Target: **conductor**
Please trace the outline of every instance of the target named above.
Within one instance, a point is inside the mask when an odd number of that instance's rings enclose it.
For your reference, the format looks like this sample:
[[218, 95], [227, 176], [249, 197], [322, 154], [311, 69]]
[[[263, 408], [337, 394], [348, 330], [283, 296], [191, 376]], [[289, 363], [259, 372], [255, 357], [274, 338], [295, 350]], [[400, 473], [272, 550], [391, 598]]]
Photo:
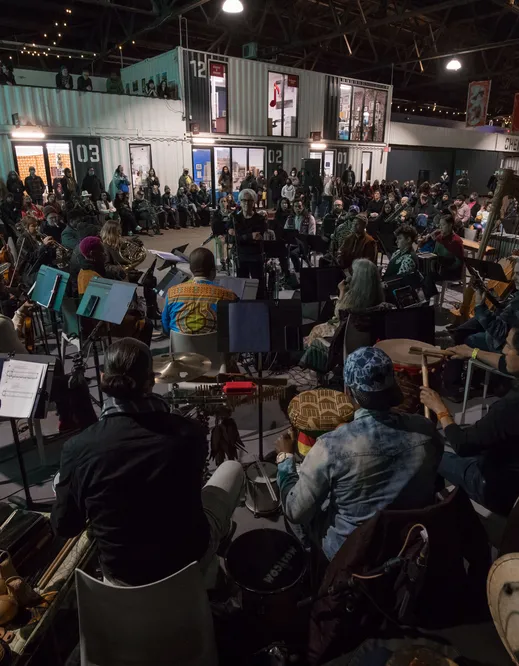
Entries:
[[257, 196], [253, 190], [246, 188], [239, 192], [239, 199], [241, 206], [241, 211], [233, 216], [229, 228], [229, 235], [235, 239], [238, 263], [237, 270], [237, 277], [259, 279], [258, 295], [260, 299], [264, 297], [263, 276], [263, 265], [262, 246], [261, 242], [266, 226], [264, 217], [255, 211]]

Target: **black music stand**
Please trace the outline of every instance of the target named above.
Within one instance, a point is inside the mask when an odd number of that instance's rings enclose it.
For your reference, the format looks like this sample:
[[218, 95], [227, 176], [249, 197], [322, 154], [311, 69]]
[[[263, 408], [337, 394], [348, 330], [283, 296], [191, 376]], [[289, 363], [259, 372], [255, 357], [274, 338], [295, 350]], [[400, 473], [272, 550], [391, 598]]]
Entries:
[[481, 278], [493, 280], [498, 282], [509, 283], [510, 281], [506, 276], [501, 265], [501, 264], [495, 262], [469, 258], [465, 258], [466, 265], [477, 271]]
[[175, 286], [183, 283], [190, 279], [190, 276], [179, 269], [172, 267], [165, 276], [158, 284], [156, 288], [154, 289], [157, 294], [162, 297], [165, 297], [169, 289], [173, 286]]
[[329, 299], [331, 295], [337, 294], [339, 284], [344, 278], [344, 273], [342, 269], [338, 267], [314, 267], [310, 268], [301, 269], [300, 276], [301, 301], [305, 303], [318, 302], [320, 303]]
[[[44, 383], [38, 392], [30, 418], [43, 419], [47, 416], [55, 368], [56, 358], [50, 355], [8, 354], [2, 353], [0, 356], [0, 377], [6, 360], [13, 359], [28, 362], [46, 364], [45, 379]], [[12, 416], [0, 417], [9, 419], [11, 426], [16, 453], [20, 470], [25, 498], [26, 510], [50, 511], [51, 505], [41, 503], [35, 503], [31, 496], [29, 484], [16, 424], [16, 418], [26, 418], [26, 415], [13, 414]], [[32, 439], [37, 439], [34, 435]]]
[[259, 459], [264, 460], [263, 443], [263, 353], [289, 351], [294, 348], [292, 329], [299, 329], [302, 323], [302, 310], [300, 301], [266, 301], [257, 300], [253, 301], [221, 302], [217, 303], [217, 347], [219, 352], [228, 353], [257, 353], [258, 387], [258, 435]]

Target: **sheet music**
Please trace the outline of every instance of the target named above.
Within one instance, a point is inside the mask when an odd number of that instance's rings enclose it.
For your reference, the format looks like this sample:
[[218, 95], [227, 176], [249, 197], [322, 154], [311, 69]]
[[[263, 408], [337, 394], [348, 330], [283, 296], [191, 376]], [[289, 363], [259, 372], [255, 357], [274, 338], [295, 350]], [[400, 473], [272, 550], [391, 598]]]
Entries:
[[150, 253], [166, 261], [173, 261], [178, 263], [181, 260], [177, 256], [169, 252], [166, 252], [154, 250], [148, 250]]
[[38, 394], [44, 382], [47, 368], [47, 364], [9, 359], [4, 362], [0, 382], [0, 416], [11, 418], [29, 418], [33, 413]]

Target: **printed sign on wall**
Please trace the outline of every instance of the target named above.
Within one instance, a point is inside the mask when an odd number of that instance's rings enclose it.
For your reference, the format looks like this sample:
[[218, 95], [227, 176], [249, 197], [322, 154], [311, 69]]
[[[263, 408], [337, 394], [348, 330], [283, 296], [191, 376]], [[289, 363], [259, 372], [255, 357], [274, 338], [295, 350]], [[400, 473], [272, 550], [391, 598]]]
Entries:
[[75, 171], [76, 182], [81, 186], [84, 178], [87, 174], [89, 169], [93, 168], [101, 181], [107, 187], [109, 183], [105, 183], [100, 140], [99, 138], [85, 137], [75, 137], [71, 139]]
[[466, 118], [466, 127], [474, 127], [486, 125], [486, 119], [491, 85], [491, 81], [479, 81], [470, 83], [468, 88]]

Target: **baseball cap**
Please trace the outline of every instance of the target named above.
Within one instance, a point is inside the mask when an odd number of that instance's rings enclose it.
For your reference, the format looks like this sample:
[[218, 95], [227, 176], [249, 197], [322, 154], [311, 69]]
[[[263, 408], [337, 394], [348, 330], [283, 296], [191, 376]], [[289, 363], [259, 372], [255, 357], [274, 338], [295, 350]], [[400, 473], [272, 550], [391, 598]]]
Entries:
[[356, 396], [361, 398], [361, 405], [377, 409], [386, 409], [399, 404], [403, 401], [402, 393], [395, 380], [392, 360], [384, 351], [376, 347], [362, 347], [349, 354], [344, 365], [344, 383], [352, 390]]

